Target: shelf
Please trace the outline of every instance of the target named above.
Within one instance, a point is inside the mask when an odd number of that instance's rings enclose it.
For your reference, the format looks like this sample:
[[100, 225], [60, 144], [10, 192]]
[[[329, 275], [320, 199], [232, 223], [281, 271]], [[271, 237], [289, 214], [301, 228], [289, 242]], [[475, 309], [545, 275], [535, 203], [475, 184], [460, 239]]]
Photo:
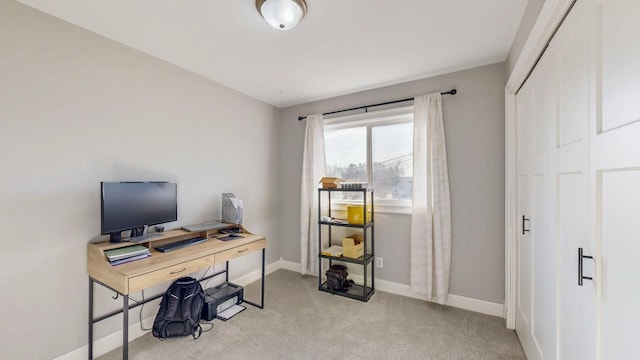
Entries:
[[[336, 189], [318, 189], [318, 245], [320, 249], [326, 247], [322, 240], [328, 238], [328, 246], [340, 245], [340, 237], [336, 235], [349, 231], [333, 229], [335, 227], [361, 229], [362, 243], [358, 245], [358, 251], [364, 255], [354, 259], [349, 257], [325, 255], [318, 253], [318, 268], [320, 276], [318, 278], [318, 290], [367, 302], [374, 293], [375, 271], [374, 261], [375, 255], [374, 226], [374, 192], [372, 188], [350, 189], [334, 188]], [[364, 279], [364, 284], [353, 284], [348, 291], [329, 290], [323, 279], [325, 272], [323, 268], [328, 263], [322, 259], [329, 260], [330, 266], [333, 262], [347, 264], [362, 271]], [[362, 199], [357, 201], [363, 212], [358, 214], [364, 223], [358, 224], [348, 223], [345, 218], [343, 224], [332, 221], [323, 221], [323, 219], [343, 220], [332, 216], [332, 193], [357, 193], [362, 194]], [[327, 206], [326, 208], [321, 207], [324, 202]], [[334, 231], [336, 237], [331, 236]], [[368, 209], [366, 214], [364, 209]]]
[[365, 224], [350, 224], [346, 223], [346, 224], [330, 222], [326, 221], [319, 221], [318, 223], [321, 225], [326, 225], [344, 227], [357, 228], [361, 228], [363, 229], [371, 227], [374, 225], [374, 222], [372, 221]]
[[355, 284], [350, 287], [348, 291], [330, 290], [326, 287], [326, 281], [319, 286], [319, 290], [333, 294], [339, 295], [366, 302], [371, 298], [375, 291], [375, 289], [371, 287], [365, 287], [361, 285]]
[[374, 256], [371, 254], [366, 254], [366, 259], [362, 256], [358, 258], [355, 259], [346, 257], [336, 257], [319, 254], [320, 258], [328, 259], [331, 260], [357, 264], [365, 265], [373, 262]]
[[335, 192], [373, 192], [374, 189], [373, 188], [353, 189], [333, 188], [319, 188], [318, 191]]

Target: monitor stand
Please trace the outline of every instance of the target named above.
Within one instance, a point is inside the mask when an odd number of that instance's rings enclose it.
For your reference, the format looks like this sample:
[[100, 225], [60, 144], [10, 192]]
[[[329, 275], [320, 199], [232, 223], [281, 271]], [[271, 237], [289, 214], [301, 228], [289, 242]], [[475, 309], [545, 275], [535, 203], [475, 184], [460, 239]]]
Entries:
[[[136, 237], [141, 236], [144, 234], [145, 227], [137, 227], [139, 228], [134, 228], [130, 230], [130, 237], [132, 238]], [[110, 234], [110, 242], [115, 243], [119, 243], [123, 242], [122, 236], [121, 233], [123, 232], [116, 232], [118, 233], [114, 233]]]
[[123, 242], [121, 234], [121, 232], [116, 232], [118, 233], [114, 233], [110, 234], [110, 242], [115, 243], [119, 243]]
[[131, 229], [131, 233], [130, 236], [131, 238], [139, 236], [142, 236], [144, 233], [145, 227], [139, 227]]

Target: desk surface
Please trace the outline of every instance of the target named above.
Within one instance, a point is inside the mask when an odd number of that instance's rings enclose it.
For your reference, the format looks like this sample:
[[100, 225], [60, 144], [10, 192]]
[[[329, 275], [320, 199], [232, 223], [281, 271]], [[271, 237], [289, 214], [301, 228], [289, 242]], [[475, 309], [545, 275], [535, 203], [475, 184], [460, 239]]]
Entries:
[[[127, 294], [166, 282], [206, 268], [267, 247], [265, 236], [251, 234], [247, 232], [241, 233], [242, 238], [226, 241], [222, 241], [215, 238], [215, 231], [190, 232], [182, 230], [173, 230], [165, 233], [159, 238], [154, 239], [150, 242], [142, 244], [150, 249], [151, 257], [115, 266], [110, 265], [104, 254], [105, 250], [132, 245], [135, 243], [116, 243], [104, 242], [88, 244], [88, 273], [91, 278], [122, 294]], [[153, 250], [154, 246], [197, 236], [204, 236], [209, 239], [205, 242], [169, 252], [164, 253]]]

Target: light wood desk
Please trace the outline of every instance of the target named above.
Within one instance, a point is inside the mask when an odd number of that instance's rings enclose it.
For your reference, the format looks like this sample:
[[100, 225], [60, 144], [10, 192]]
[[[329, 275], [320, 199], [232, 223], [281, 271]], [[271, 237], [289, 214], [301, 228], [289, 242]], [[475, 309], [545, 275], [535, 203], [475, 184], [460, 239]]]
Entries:
[[[129, 294], [176, 279], [217, 264], [225, 263], [225, 270], [216, 273], [202, 279], [200, 281], [223, 274], [228, 282], [228, 261], [262, 249], [261, 303], [257, 304], [245, 299], [244, 302], [263, 309], [264, 303], [264, 289], [266, 240], [264, 236], [251, 234], [242, 229], [241, 238], [227, 241], [222, 241], [215, 238], [218, 230], [195, 232], [190, 232], [182, 230], [173, 230], [162, 233], [161, 237], [155, 238], [148, 242], [139, 244], [150, 248], [151, 257], [115, 266], [110, 265], [104, 253], [105, 250], [128, 246], [135, 244], [130, 242], [116, 243], [104, 242], [88, 244], [88, 257], [87, 261], [89, 280], [89, 359], [93, 359], [93, 325], [97, 322], [118, 314], [123, 313], [123, 359], [128, 359], [128, 310], [161, 297], [163, 294], [129, 305]], [[94, 282], [114, 291], [123, 298], [123, 309], [96, 318], [93, 313], [94, 291]], [[152, 248], [156, 246], [199, 236], [203, 236], [209, 238], [205, 242], [166, 253], [158, 252]]]

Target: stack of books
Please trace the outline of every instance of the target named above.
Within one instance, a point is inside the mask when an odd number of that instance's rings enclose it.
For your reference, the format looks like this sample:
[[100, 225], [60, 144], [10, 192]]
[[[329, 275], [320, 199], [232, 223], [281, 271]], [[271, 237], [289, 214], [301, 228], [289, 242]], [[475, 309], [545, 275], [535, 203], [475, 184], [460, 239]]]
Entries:
[[149, 249], [144, 246], [140, 245], [133, 245], [124, 247], [106, 250], [104, 252], [110, 264], [113, 266], [149, 257], [151, 255]]

